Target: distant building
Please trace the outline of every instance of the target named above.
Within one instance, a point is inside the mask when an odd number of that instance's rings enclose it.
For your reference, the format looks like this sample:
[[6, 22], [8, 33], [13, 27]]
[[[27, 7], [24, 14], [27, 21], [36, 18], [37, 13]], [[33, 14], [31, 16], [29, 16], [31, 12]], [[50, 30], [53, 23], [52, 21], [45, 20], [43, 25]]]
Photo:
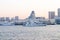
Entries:
[[53, 11], [49, 11], [49, 19], [54, 19], [55, 17], [55, 12]]
[[0, 17], [0, 21], [5, 21], [5, 17]]
[[60, 24], [60, 17], [56, 17], [55, 20], [56, 24]]
[[60, 8], [58, 8], [58, 17], [60, 17]]
[[6, 21], [10, 21], [10, 18], [8, 17], [5, 18]]
[[36, 12], [32, 11], [29, 17], [30, 19], [34, 19], [35, 17], [35, 13]]
[[19, 20], [19, 17], [17, 16], [15, 16], [15, 20]]
[[16, 19], [12, 18], [11, 17], [11, 21], [14, 21]]

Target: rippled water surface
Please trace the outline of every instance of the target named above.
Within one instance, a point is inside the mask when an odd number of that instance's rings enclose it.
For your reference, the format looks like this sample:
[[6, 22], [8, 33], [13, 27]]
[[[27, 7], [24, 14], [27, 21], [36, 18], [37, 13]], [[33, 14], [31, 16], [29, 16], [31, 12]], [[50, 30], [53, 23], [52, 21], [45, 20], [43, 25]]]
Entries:
[[45, 26], [35, 27], [28, 27], [16, 26], [0, 26], [0, 40], [60, 40], [60, 25], [47, 25], [49, 26]]

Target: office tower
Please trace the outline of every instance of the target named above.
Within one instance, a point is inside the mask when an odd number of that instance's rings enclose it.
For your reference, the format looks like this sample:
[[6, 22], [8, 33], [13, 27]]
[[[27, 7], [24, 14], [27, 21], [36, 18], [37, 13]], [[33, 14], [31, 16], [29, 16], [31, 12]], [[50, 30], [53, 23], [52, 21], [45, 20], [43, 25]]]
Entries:
[[36, 12], [32, 11], [29, 17], [30, 19], [34, 19], [35, 17], [35, 13]]
[[54, 19], [55, 17], [55, 12], [53, 11], [49, 11], [49, 19]]
[[60, 17], [60, 8], [58, 8], [58, 17]]

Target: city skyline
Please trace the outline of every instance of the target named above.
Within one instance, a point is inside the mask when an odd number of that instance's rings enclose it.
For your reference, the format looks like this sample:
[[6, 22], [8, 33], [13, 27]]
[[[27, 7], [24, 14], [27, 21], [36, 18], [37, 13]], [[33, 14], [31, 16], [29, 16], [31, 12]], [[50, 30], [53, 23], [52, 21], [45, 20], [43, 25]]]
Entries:
[[[53, 19], [54, 17], [60, 16], [59, 14], [60, 14], [60, 8], [58, 8], [59, 9], [59, 11], [57, 10], [57, 15], [55, 14], [56, 12], [55, 11], [48, 11], [48, 15], [47, 15], [48, 17], [47, 17], [48, 19], [51, 19], [52, 18]], [[34, 10], [33, 10], [30, 12], [30, 15], [27, 17], [26, 18], [21, 18], [21, 19], [25, 19], [28, 18], [31, 15], [31, 12], [33, 12], [34, 11], [35, 14], [35, 17], [44, 17], [44, 16], [36, 16], [36, 14]], [[6, 17], [13, 18], [16, 17], [17, 15], [10, 17], [9, 16], [0, 16], [0, 17], [4, 17], [5, 19]], [[18, 16], [20, 20], [20, 16]], [[53, 18], [52, 17], [53, 16]], [[46, 18], [46, 17], [45, 18]], [[50, 18], [51, 17], [51, 18]]]
[[1, 16], [4, 17], [2, 16], [7, 17], [5, 16], [10, 17], [19, 16], [19, 18], [27, 18], [30, 14], [33, 9], [35, 11], [35, 15], [39, 17], [42, 17], [40, 16], [48, 18], [48, 11], [55, 11], [56, 16], [57, 14], [57, 9], [60, 8], [60, 0], [0, 0], [0, 18]]

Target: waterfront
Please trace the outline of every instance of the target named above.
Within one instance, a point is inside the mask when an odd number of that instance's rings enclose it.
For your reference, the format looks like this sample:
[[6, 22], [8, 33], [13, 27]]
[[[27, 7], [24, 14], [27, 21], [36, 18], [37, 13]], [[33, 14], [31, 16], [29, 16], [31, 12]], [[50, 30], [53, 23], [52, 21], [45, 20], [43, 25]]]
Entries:
[[47, 25], [49, 26], [45, 26], [41, 27], [43, 26], [37, 27], [24, 27], [20, 26], [22, 27], [18, 26], [0, 26], [0, 40], [60, 40], [60, 25]]

